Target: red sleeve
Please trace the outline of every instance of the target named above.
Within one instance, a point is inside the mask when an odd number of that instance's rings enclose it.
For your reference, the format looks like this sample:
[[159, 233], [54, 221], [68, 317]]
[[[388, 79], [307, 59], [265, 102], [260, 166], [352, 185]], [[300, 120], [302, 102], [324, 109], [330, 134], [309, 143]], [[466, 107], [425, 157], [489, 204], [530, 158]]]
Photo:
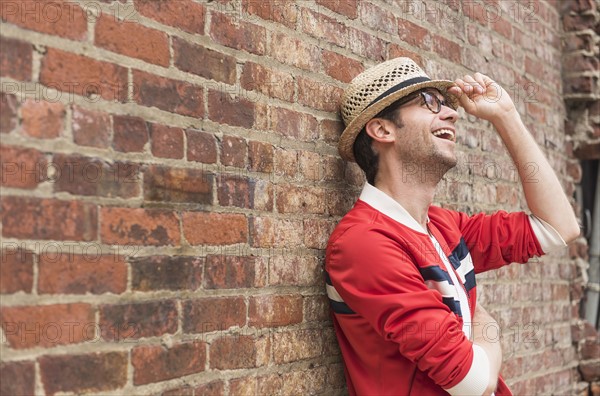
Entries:
[[410, 257], [401, 247], [399, 242], [388, 235], [385, 230], [370, 225], [352, 227], [336, 240], [331, 242], [328, 250], [327, 267], [333, 286], [352, 310], [361, 316], [385, 339], [396, 343], [402, 355], [413, 362], [437, 384], [444, 388], [449, 388], [460, 382], [469, 371], [473, 357], [472, 345], [462, 331], [462, 325], [448, 307], [442, 303], [442, 298], [438, 291], [428, 289], [423, 278]]
[[498, 268], [513, 262], [524, 263], [534, 256], [540, 256], [544, 254], [542, 249], [531, 227], [527, 213], [521, 212], [508, 213], [503, 210], [490, 215], [482, 213], [471, 216], [458, 212], [451, 212], [459, 228], [471, 255], [476, 273]]

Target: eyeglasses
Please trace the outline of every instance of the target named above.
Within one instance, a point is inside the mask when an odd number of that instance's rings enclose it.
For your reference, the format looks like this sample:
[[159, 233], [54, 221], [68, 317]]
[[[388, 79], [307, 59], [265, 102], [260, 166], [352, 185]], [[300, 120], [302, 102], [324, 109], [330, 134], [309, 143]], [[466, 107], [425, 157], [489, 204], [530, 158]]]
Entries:
[[451, 104], [450, 102], [445, 99], [441, 99], [436, 95], [430, 92], [423, 91], [419, 93], [419, 94], [422, 99], [429, 110], [437, 115], [441, 111], [441, 107], [444, 106], [448, 107], [456, 111], [456, 107]]

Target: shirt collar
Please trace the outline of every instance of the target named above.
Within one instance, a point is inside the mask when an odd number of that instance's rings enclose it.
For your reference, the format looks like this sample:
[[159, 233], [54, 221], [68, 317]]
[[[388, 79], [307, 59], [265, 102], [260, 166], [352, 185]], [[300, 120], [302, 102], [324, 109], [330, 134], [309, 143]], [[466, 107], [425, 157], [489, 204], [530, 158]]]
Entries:
[[[402, 206], [401, 204], [382, 191], [371, 185], [367, 182], [364, 186], [359, 199], [385, 215], [402, 224], [418, 232], [427, 234], [427, 230], [422, 227]], [[429, 217], [426, 221], [429, 222]]]

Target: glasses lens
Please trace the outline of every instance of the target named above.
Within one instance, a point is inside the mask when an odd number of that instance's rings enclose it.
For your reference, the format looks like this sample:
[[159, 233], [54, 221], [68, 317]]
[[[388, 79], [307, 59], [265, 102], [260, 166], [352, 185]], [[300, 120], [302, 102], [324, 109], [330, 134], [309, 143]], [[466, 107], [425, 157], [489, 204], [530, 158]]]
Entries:
[[422, 92], [422, 96], [428, 109], [434, 113], [439, 113], [441, 109], [441, 104], [445, 104], [445, 100], [444, 103], [434, 94], [427, 92]]

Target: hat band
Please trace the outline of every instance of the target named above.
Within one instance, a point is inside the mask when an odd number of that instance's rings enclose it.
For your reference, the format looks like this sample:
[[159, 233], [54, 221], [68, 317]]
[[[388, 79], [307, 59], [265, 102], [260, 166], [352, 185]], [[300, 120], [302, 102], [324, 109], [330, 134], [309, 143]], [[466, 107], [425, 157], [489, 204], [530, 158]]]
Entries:
[[427, 81], [432, 81], [427, 77], [417, 77], [410, 79], [406, 80], [390, 88], [380, 95], [370, 103], [364, 108], [366, 109], [373, 105], [377, 102], [386, 97], [397, 91], [405, 88], [411, 85]]

